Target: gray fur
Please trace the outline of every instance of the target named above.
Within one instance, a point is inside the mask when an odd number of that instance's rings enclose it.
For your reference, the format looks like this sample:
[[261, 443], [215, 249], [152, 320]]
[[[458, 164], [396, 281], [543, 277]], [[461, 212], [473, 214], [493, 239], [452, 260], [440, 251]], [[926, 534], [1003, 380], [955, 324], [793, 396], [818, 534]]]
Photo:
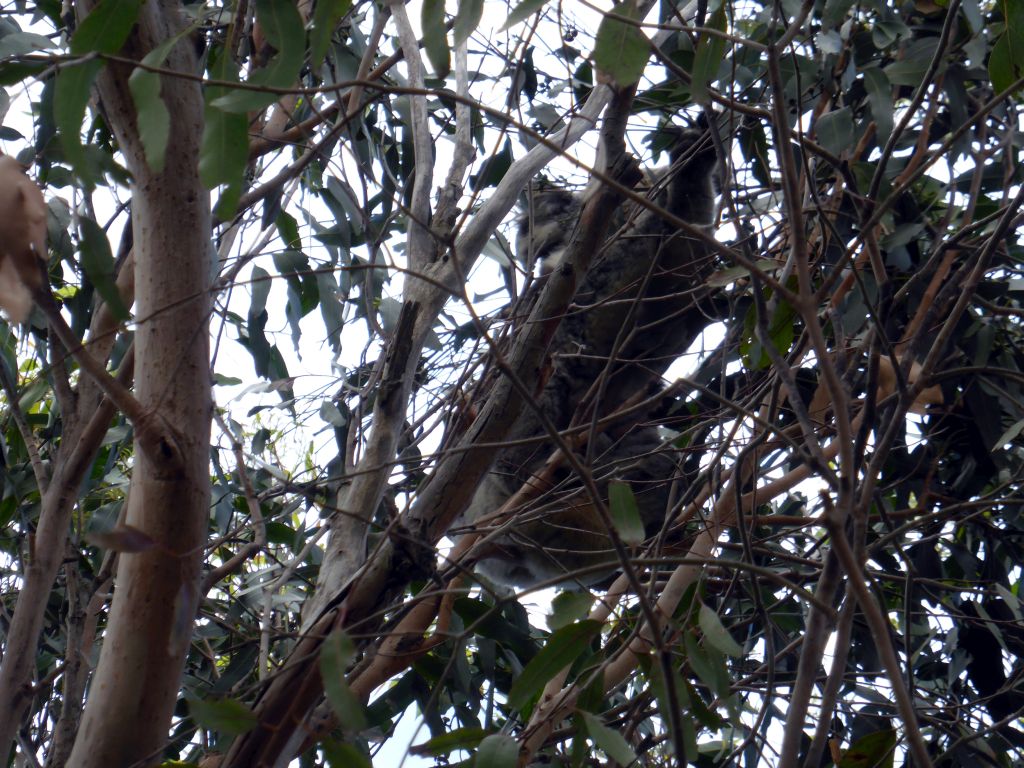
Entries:
[[[707, 295], [703, 282], [713, 263], [707, 245], [680, 232], [659, 215], [631, 204], [622, 206], [611, 226], [608, 242], [595, 257], [552, 341], [552, 374], [538, 398], [539, 407], [561, 431], [569, 427], [574, 418], [588, 424], [594, 407], [600, 416], [613, 412], [630, 396], [650, 390], [672, 362], [690, 346], [703, 326], [700, 302]], [[572, 570], [614, 560], [606, 534], [582, 490], [566, 470], [564, 481], [520, 513], [493, 538], [477, 569], [497, 583], [525, 586], [563, 575], [570, 584]], [[655, 426], [635, 426], [623, 435], [600, 434], [589, 450], [594, 459], [591, 469], [603, 492], [609, 478], [629, 481], [649, 534], [660, 528], [668, 512], [671, 479], [678, 473], [675, 457], [663, 449]], [[707, 135], [690, 130], [678, 131], [670, 169], [651, 184], [654, 201], [674, 215], [709, 232], [717, 212], [713, 176], [717, 158]], [[536, 192], [519, 222], [518, 255], [528, 265], [538, 259], [549, 272], [565, 254], [582, 207], [581, 196], [549, 186]], [[542, 468], [552, 449], [548, 441], [502, 450], [462, 519], [464, 523], [478, 521], [494, 513], [535, 472]], [[546, 434], [534, 409], [526, 408], [511, 433], [510, 440], [522, 440]], [[583, 403], [592, 385], [607, 373], [608, 378], [600, 403]], [[614, 362], [608, 366], [620, 332], [626, 334]], [[606, 572], [580, 579], [585, 583], [602, 577]]]

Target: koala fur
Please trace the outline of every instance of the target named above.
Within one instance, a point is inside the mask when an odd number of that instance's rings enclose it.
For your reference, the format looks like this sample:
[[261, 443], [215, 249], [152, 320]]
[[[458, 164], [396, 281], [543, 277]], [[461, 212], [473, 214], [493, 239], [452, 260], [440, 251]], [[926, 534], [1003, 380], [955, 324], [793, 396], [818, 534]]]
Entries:
[[[672, 362], [688, 348], [705, 324], [700, 303], [708, 294], [704, 284], [713, 262], [708, 245], [677, 230], [657, 213], [630, 202], [620, 207], [601, 252], [596, 254], [552, 340], [550, 374], [536, 398], [537, 407], [561, 430], [613, 412], [632, 396], [649, 392]], [[526, 507], [489, 539], [477, 569], [497, 584], [528, 586], [565, 576], [563, 583], [594, 583], [615, 567], [609, 539], [586, 493], [565, 468], [555, 486]], [[593, 457], [589, 468], [603, 494], [610, 479], [624, 480], [632, 487], [648, 536], [659, 530], [669, 512], [672, 478], [678, 475], [677, 459], [663, 448], [656, 426], [635, 425], [631, 428], [600, 432], [581, 453]], [[710, 233], [716, 214], [714, 175], [718, 160], [709, 135], [701, 131], [673, 129], [672, 167], [660, 177], [648, 178], [650, 199], [673, 215]], [[472, 524], [492, 515], [542, 467], [553, 450], [549, 441], [524, 442], [547, 435], [535, 408], [525, 408], [508, 438], [525, 443], [502, 450], [461, 520]], [[582, 195], [549, 186], [536, 191], [519, 221], [517, 251], [524, 264], [540, 263], [542, 276], [556, 269], [565, 254], [582, 209]], [[575, 578], [572, 571], [601, 564], [610, 566]], [[600, 402], [592, 402], [594, 385], [605, 376]]]

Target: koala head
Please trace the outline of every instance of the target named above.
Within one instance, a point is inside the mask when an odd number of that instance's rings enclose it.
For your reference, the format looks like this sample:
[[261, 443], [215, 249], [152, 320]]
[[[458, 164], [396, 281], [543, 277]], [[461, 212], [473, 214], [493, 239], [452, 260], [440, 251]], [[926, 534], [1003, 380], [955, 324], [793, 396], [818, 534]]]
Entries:
[[517, 222], [517, 256], [521, 263], [528, 265], [540, 263], [542, 274], [549, 273], [559, 265], [580, 214], [582, 203], [579, 195], [564, 189], [548, 186], [541, 186], [530, 194], [523, 205], [524, 209]]

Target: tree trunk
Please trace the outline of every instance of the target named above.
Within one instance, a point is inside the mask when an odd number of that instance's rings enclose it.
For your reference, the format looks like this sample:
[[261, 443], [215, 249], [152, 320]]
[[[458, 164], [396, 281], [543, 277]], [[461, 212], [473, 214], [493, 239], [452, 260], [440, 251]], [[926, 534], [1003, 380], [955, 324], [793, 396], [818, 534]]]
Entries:
[[[135, 428], [135, 464], [129, 493], [127, 523], [142, 530], [158, 544], [147, 551], [122, 555], [105, 640], [69, 766], [144, 765], [157, 761], [166, 740], [198, 602], [202, 545], [207, 528], [210, 498], [208, 472], [211, 405], [208, 332], [210, 308], [211, 256], [209, 199], [198, 178], [198, 158], [203, 126], [203, 98], [197, 81], [162, 77], [162, 95], [172, 118], [164, 172], [155, 175], [146, 164], [136, 128], [134, 107], [126, 84], [130, 69], [110, 64], [99, 80], [100, 101], [134, 176], [132, 210], [135, 239], [136, 313], [136, 396], [146, 416]], [[178, 4], [166, 1], [145, 3], [126, 53], [136, 59], [181, 30]], [[176, 47], [164, 66], [190, 75], [198, 71], [195, 57], [187, 40]]]

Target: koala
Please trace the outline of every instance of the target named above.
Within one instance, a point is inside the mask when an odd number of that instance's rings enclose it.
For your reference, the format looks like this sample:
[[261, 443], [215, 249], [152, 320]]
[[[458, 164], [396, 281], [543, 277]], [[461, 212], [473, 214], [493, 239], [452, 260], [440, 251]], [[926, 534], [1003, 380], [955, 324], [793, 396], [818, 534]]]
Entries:
[[[536, 408], [526, 407], [509, 435], [510, 446], [500, 452], [463, 516], [461, 524], [484, 523], [544, 465], [552, 451], [538, 409], [561, 431], [612, 413], [633, 395], [651, 393], [670, 364], [690, 346], [706, 323], [702, 307], [709, 294], [704, 282], [714, 263], [709, 246], [680, 231], [657, 212], [631, 203], [621, 206], [610, 227], [608, 239], [580, 282], [573, 302], [554, 335], [550, 349], [550, 375], [536, 396]], [[616, 561], [608, 537], [588, 495], [566, 467], [553, 485], [488, 539], [476, 569], [497, 584], [525, 587], [564, 577], [562, 584], [592, 584], [607, 576]], [[664, 449], [656, 426], [639, 426], [600, 432], [582, 452], [592, 459], [589, 467], [603, 495], [612, 478], [630, 484], [648, 535], [660, 529], [670, 511], [672, 479], [680, 474], [676, 459]], [[706, 131], [672, 128], [669, 170], [646, 178], [647, 193], [658, 207], [710, 234], [717, 212], [715, 177], [717, 155]], [[524, 264], [539, 263], [542, 276], [556, 269], [566, 253], [583, 206], [583, 196], [564, 189], [543, 186], [532, 195], [518, 223], [517, 252]], [[604, 382], [599, 401], [595, 398], [598, 381]], [[573, 572], [582, 569], [588, 572], [577, 578]]]

